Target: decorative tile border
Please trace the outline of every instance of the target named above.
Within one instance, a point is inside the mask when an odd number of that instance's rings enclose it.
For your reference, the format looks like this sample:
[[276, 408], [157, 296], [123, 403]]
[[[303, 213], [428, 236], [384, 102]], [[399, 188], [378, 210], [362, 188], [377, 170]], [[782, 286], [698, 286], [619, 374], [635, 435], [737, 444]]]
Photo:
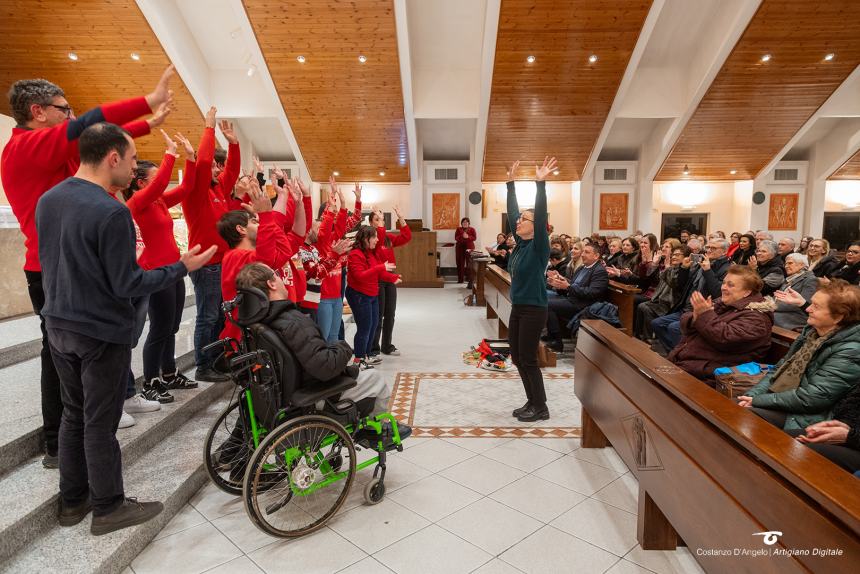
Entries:
[[[497, 373], [477, 370], [472, 372], [462, 373], [429, 372], [419, 373], [398, 373], [395, 382], [388, 410], [400, 421], [413, 427], [413, 436], [418, 437], [461, 438], [579, 438], [581, 434], [581, 427], [417, 427], [413, 426], [417, 396], [422, 379], [479, 380], [520, 379], [517, 373]], [[572, 378], [570, 373], [543, 373], [544, 378], [552, 380]]]

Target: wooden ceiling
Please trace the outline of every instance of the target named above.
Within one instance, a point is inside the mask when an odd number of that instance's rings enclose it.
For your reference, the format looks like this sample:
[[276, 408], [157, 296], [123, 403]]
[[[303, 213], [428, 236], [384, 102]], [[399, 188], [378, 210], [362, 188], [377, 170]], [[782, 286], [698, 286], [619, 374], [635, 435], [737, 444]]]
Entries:
[[[695, 112], [658, 174], [655, 180], [729, 180], [752, 179], [762, 170], [860, 63], [860, 3], [855, 0], [764, 0]], [[823, 59], [829, 52], [836, 55], [830, 62]], [[683, 176], [684, 165], [689, 166], [690, 176]], [[766, 53], [772, 56], [766, 63], [761, 60]]]
[[[509, 164], [518, 158], [522, 163], [520, 177], [526, 177], [547, 154], [557, 156], [560, 173], [551, 179], [567, 181], [578, 180], [603, 126], [651, 5], [651, 0], [502, 0], [490, 102], [483, 175], [483, 181], [504, 181]], [[597, 63], [589, 63], [592, 53], [598, 57]], [[526, 62], [529, 55], [536, 56], [533, 63]]]
[[860, 151], [858, 151], [846, 162], [831, 175], [828, 179], [833, 180], [860, 180]]
[[[244, 0], [244, 5], [305, 162], [314, 181], [325, 181], [333, 171], [339, 172], [341, 181], [409, 182], [408, 152], [393, 0]], [[358, 62], [359, 54], [367, 57], [366, 64]], [[305, 56], [304, 64], [297, 61], [298, 56]]]
[[[130, 97], [145, 95], [155, 87], [163, 71], [170, 63], [148, 23], [133, 0], [89, 0], [85, 2], [69, 2], [65, 0], [8, 0], [0, 3], [0, 83], [3, 93], [17, 80], [28, 78], [45, 78], [60, 86], [77, 114], [101, 104]], [[162, 127], [170, 134], [180, 131], [197, 146], [204, 118], [177, 74], [170, 84], [175, 94], [175, 109]], [[165, 149], [163, 136], [156, 130], [153, 134], [137, 139], [138, 157], [159, 163]], [[0, 112], [10, 114], [7, 97], [2, 97]], [[74, 62], [67, 57], [69, 52], [75, 52], [79, 59]], [[140, 61], [131, 60], [132, 51], [140, 55]], [[183, 166], [183, 162], [177, 162], [177, 170]]]

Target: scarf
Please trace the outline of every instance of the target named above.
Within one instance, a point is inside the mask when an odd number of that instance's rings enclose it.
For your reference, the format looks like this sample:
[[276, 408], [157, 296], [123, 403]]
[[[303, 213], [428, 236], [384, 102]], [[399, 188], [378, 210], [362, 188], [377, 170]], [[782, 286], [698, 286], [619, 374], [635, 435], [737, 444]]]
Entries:
[[802, 377], [812, 357], [827, 339], [831, 337], [837, 330], [837, 328], [824, 335], [819, 335], [813, 328], [800, 348], [789, 357], [785, 361], [775, 373], [772, 379], [769, 391], [774, 393], [793, 390], [799, 387]]

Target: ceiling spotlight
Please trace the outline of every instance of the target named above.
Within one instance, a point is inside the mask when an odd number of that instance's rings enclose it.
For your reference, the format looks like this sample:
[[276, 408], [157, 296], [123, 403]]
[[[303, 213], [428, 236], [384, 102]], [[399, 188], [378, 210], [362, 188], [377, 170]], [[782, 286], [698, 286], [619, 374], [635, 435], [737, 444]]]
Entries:
[[385, 176], [385, 172], [384, 171], [380, 171], [379, 174], [379, 176]]
[[591, 54], [588, 59], [590, 63], [594, 63], [598, 61], [598, 56], [594, 54]]
[[771, 54], [766, 54], [762, 56], [761, 59], [762, 62], [766, 62], [770, 61], [772, 57]]
[[367, 61], [367, 57], [363, 55], [359, 55], [358, 57], [358, 61], [361, 63], [365, 63]]
[[688, 165], [685, 164], [683, 171], [684, 176], [685, 175], [689, 175], [690, 171]]
[[830, 61], [834, 59], [835, 55], [834, 53], [828, 53], [824, 58], [825, 61]]
[[73, 52], [69, 52], [67, 55], [70, 60], [74, 61], [78, 61], [78, 59], [79, 59], [77, 54]]
[[526, 59], [528, 63], [534, 63], [536, 59], [535, 56], [531, 55], [528, 55]]
[[140, 60], [140, 56], [138, 53], [134, 52], [130, 54], [131, 59], [135, 61], [139, 61]]
[[554, 176], [558, 176], [560, 172], [559, 170], [554, 170], [553, 173]]
[[256, 71], [257, 70], [256, 65], [251, 65], [247, 70], [247, 76], [249, 77], [253, 76]]
[[306, 59], [303, 55], [301, 55], [296, 58], [299, 63], [305, 63]]
[[737, 174], [737, 170], [735, 169], [731, 169], [729, 173], [732, 175], [733, 175]]
[[340, 176], [340, 175], [339, 171], [334, 171], [333, 170], [332, 175], [336, 177]]

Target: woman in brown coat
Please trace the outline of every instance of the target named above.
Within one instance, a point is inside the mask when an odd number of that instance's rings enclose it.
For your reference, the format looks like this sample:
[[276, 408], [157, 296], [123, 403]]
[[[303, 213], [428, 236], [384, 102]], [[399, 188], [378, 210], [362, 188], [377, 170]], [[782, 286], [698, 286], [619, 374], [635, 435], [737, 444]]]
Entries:
[[756, 272], [745, 266], [731, 266], [721, 287], [721, 298], [712, 302], [710, 298], [706, 299], [698, 292], [694, 292], [691, 298], [693, 311], [684, 314], [680, 320], [683, 338], [668, 358], [679, 367], [701, 379], [712, 379], [714, 368], [764, 360], [771, 344], [771, 330], [773, 326], [775, 303], [770, 299], [764, 299], [761, 294], [763, 282]]

